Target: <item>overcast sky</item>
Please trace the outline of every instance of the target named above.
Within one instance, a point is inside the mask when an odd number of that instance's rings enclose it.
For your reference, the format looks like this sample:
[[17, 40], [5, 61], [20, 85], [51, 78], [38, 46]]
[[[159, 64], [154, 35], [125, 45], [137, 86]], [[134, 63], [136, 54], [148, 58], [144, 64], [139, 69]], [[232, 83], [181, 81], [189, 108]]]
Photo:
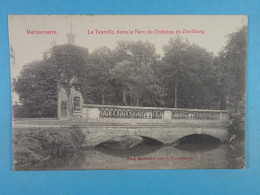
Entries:
[[[106, 46], [112, 49], [115, 48], [117, 42], [121, 40], [148, 40], [156, 46], [157, 53], [163, 55], [162, 47], [168, 42], [170, 38], [177, 35], [161, 34], [144, 34], [146, 35], [135, 34], [135, 30], [143, 31], [147, 32], [149, 30], [153, 31], [157, 29], [160, 30], [174, 31], [179, 30], [183, 33], [183, 29], [190, 30], [203, 30], [204, 34], [200, 33], [188, 34], [180, 34], [181, 37], [188, 39], [190, 43], [195, 43], [205, 48], [216, 55], [225, 45], [228, 38], [225, 36], [235, 31], [244, 24], [247, 24], [247, 16], [186, 16], [170, 16], [172, 15], [162, 16], [157, 15], [149, 16], [101, 16], [92, 16], [88, 15], [80, 16], [65, 15], [61, 16], [19, 15], [9, 16], [9, 38], [15, 53], [16, 64], [11, 65], [11, 74], [12, 78], [16, 78], [24, 65], [33, 61], [42, 59], [43, 52], [50, 48], [54, 41], [57, 45], [67, 43], [67, 39], [66, 34], [70, 32], [70, 25], [72, 24], [72, 31], [76, 36], [76, 45], [82, 46], [88, 48], [90, 52], [94, 49], [102, 46]], [[115, 34], [111, 34], [105, 35], [95, 34], [95, 29], [100, 30], [112, 30], [116, 32], [117, 30], [126, 31], [133, 30], [134, 34], [123, 35]], [[51, 31], [55, 31], [59, 34], [39, 35], [28, 34], [27, 30]], [[88, 34], [88, 31], [94, 31], [94, 34]]]

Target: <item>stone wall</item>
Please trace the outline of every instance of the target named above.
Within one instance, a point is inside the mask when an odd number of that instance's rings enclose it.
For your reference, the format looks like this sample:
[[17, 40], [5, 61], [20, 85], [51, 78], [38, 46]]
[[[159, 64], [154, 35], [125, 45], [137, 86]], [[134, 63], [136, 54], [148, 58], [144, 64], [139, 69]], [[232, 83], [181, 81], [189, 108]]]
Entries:
[[[75, 117], [76, 118], [82, 118], [82, 107], [84, 103], [84, 102], [82, 94], [73, 87], [70, 90], [70, 102], [69, 99], [64, 88], [63, 87], [59, 87], [58, 98], [58, 118], [61, 119], [67, 119]], [[73, 99], [75, 96], [80, 97], [80, 111], [73, 111]], [[62, 101], [66, 101], [67, 103], [67, 115], [65, 118], [62, 114], [61, 108], [62, 106]]]
[[172, 126], [151, 126], [147, 127], [143, 126], [88, 126], [82, 127], [83, 133], [87, 134], [86, 135], [85, 146], [93, 146], [112, 138], [127, 135], [143, 136], [155, 139], [164, 143], [171, 143], [183, 137], [194, 134], [205, 134], [213, 136], [223, 141], [228, 140], [227, 125], [204, 125], [200, 124], [200, 125], [196, 124], [190, 125], [192, 124], [180, 124]]

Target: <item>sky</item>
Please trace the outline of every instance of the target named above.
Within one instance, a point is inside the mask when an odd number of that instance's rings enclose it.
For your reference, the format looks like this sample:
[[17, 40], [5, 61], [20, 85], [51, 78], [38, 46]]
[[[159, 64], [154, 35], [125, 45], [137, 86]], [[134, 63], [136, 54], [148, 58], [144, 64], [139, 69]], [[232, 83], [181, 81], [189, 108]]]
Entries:
[[[58, 45], [67, 43], [67, 35], [71, 30], [72, 24], [72, 33], [76, 35], [74, 44], [88, 48], [90, 52], [99, 47], [104, 46], [114, 49], [118, 41], [123, 40], [147, 40], [154, 44], [158, 54], [163, 55], [162, 47], [167, 44], [170, 38], [176, 36], [177, 29], [182, 33], [178, 35], [192, 43], [195, 43], [205, 48], [216, 55], [225, 45], [227, 41], [227, 35], [235, 31], [244, 24], [247, 24], [247, 16], [237, 15], [203, 15], [185, 15], [146, 15], [148, 16], [138, 15], [132, 16], [128, 15], [9, 15], [9, 42], [12, 46], [15, 53], [15, 64], [11, 64], [11, 78], [17, 78], [23, 66], [33, 61], [42, 59], [43, 52], [49, 49], [54, 43]], [[28, 30], [33, 31], [56, 31], [57, 34], [28, 34]], [[156, 30], [174, 31], [174, 34], [155, 34]], [[114, 31], [116, 34], [96, 34], [96, 30], [101, 31]], [[117, 34], [117, 30], [124, 31], [133, 31], [133, 34]], [[184, 30], [194, 30], [205, 33], [183, 33]], [[146, 34], [140, 34], [142, 30]], [[150, 29], [151, 34], [147, 34]], [[94, 34], [90, 34], [92, 30]]]

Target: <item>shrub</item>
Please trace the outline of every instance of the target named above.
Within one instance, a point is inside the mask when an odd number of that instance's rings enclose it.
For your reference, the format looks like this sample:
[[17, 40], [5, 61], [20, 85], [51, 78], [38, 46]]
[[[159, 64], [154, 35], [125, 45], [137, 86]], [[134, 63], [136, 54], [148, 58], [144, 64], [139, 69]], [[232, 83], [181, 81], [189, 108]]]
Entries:
[[72, 155], [78, 150], [79, 150], [84, 142], [86, 136], [85, 135], [80, 128], [76, 126], [73, 126], [69, 128], [38, 128], [14, 129], [13, 152], [14, 150], [14, 166], [20, 166], [26, 164], [36, 163], [41, 161], [45, 159], [50, 159], [54, 157], [61, 157], [61, 158]]

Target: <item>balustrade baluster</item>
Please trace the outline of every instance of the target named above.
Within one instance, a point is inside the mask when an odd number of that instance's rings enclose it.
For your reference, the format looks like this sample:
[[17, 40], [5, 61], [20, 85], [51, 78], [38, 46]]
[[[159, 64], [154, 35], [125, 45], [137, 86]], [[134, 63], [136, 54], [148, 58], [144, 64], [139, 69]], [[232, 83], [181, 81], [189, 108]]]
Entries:
[[107, 118], [108, 116], [108, 109], [106, 107], [105, 112], [105, 113], [104, 117]]
[[178, 119], [177, 112], [176, 110], [174, 113], [174, 119]]
[[105, 116], [105, 109], [102, 109], [102, 118], [106, 117]]
[[[164, 111], [166, 110], [153, 108], [145, 109], [135, 107], [133, 108], [124, 108], [116, 107], [110, 106], [112, 107], [100, 107], [98, 108], [99, 112], [98, 116], [100, 117], [98, 118], [115, 118], [144, 119], [163, 119], [164, 113]], [[171, 112], [171, 119], [176, 120], [209, 120], [213, 121], [214, 120], [218, 120], [227, 121], [228, 119], [228, 113], [225, 111], [219, 111], [201, 110], [175, 109], [177, 110], [172, 109]]]
[[114, 116], [112, 117], [117, 118], [117, 109], [115, 109], [114, 112]]
[[99, 118], [102, 118], [102, 115], [103, 109], [99, 108]]
[[108, 112], [108, 118], [111, 118], [112, 114], [112, 111], [109, 107]]
[[141, 118], [141, 110], [138, 110], [138, 118]]
[[121, 115], [121, 109], [119, 109], [118, 114], [118, 118], [122, 118]]
[[110, 118], [113, 118], [114, 113], [114, 109], [112, 108], [110, 108]]

